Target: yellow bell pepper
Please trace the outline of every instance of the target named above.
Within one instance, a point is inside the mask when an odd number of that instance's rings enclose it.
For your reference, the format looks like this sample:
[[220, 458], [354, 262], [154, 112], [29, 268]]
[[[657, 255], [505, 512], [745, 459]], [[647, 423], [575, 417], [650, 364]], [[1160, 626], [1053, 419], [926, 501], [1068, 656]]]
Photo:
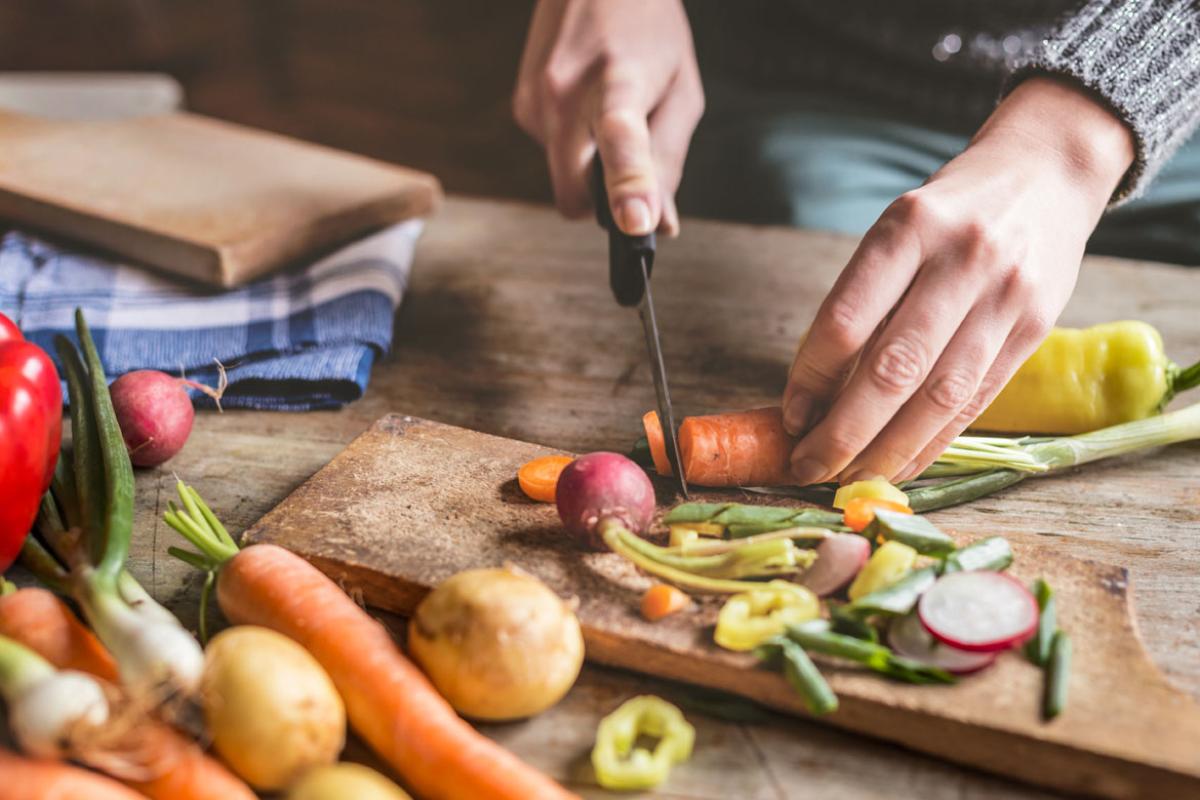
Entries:
[[[666, 780], [672, 767], [690, 758], [696, 732], [677, 707], [656, 696], [644, 695], [632, 698], [601, 720], [591, 758], [598, 784], [607, 789], [624, 790], [652, 789]], [[638, 746], [638, 739], [644, 736], [659, 739], [653, 750]]]
[[897, 541], [890, 540], [884, 542], [873, 554], [855, 578], [848, 591], [849, 598], [854, 601], [899, 580], [913, 568], [918, 554], [914, 548]]
[[1056, 328], [1021, 367], [987, 409], [971, 424], [973, 429], [1012, 433], [1078, 434], [1158, 414], [1175, 394], [1200, 384], [1200, 363], [1183, 370], [1167, 358], [1159, 331], [1140, 320], [1104, 323], [1085, 329]]
[[719, 612], [713, 640], [723, 648], [736, 651], [749, 651], [766, 641], [785, 632], [787, 626], [816, 619], [820, 613], [820, 601], [812, 591], [801, 585], [783, 580], [774, 580], [765, 584], [760, 588], [731, 596]]

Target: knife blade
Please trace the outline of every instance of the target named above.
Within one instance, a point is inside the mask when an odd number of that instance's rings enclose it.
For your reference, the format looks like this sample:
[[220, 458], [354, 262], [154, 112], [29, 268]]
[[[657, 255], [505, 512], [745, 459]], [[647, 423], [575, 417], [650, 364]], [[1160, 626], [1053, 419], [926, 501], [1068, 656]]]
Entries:
[[598, 223], [608, 232], [610, 283], [614, 295], [619, 305], [627, 307], [637, 306], [642, 323], [656, 395], [658, 417], [663, 430], [665, 446], [673, 475], [677, 478], [680, 490], [685, 499], [689, 497], [686, 479], [682, 472], [668, 381], [652, 294], [650, 280], [656, 249], [656, 238], [654, 232], [644, 236], [630, 236], [620, 230], [612, 217], [605, 188], [603, 166], [598, 154], [593, 162], [592, 195]]

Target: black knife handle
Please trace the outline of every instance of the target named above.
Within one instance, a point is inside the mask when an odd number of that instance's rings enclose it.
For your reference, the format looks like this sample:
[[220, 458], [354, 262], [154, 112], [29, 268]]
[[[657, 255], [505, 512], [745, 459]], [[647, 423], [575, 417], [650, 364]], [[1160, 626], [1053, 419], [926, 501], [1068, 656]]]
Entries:
[[615, 298], [620, 306], [635, 306], [641, 301], [644, 288], [641, 272], [641, 261], [645, 260], [647, 277], [652, 270], [656, 248], [656, 233], [639, 236], [630, 236], [620, 230], [612, 216], [604, 180], [604, 169], [600, 157], [596, 155], [593, 162], [590, 185], [597, 221], [609, 234], [609, 251], [610, 285]]

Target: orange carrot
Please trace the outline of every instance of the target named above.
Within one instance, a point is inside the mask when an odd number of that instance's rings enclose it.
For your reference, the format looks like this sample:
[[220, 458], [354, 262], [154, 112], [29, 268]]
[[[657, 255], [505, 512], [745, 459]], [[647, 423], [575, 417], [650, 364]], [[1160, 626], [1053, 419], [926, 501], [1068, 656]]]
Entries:
[[[790, 471], [790, 455], [797, 441], [783, 429], [781, 410], [777, 406], [740, 412], [684, 418], [679, 428], [678, 444], [683, 472], [689, 484], [713, 487], [785, 485], [794, 483]], [[642, 420], [657, 472], [663, 475], [671, 474], [661, 428], [656, 412], [651, 411]]]
[[91, 631], [86, 628], [64, 602], [48, 590], [37, 588], [24, 588], [0, 597], [0, 634], [19, 642], [40, 655], [59, 669], [73, 669], [89, 673], [111, 683], [119, 681], [115, 661]]
[[224, 564], [218, 583], [218, 599], [225, 616], [234, 623], [261, 625], [287, 635], [308, 650], [329, 674], [344, 700], [352, 726], [418, 795], [429, 800], [564, 800], [577, 797], [481, 734], [460, 718], [429, 682], [422, 672], [400, 652], [387, 630], [357, 605], [340, 587], [305, 560], [278, 546], [260, 544], [243, 549]]
[[0, 747], [0, 776], [3, 776], [0, 794], [5, 800], [45, 800], [50, 797], [56, 800], [145, 800], [141, 795], [104, 776], [59, 761], [24, 758]]
[[539, 502], [554, 503], [556, 499], [556, 490], [558, 479], [563, 470], [574, 460], [570, 456], [550, 455], [537, 458], [523, 465], [518, 472], [518, 482], [522, 490], [529, 498]]
[[646, 591], [641, 600], [641, 613], [648, 621], [656, 621], [686, 608], [690, 603], [690, 597], [676, 587], [666, 584], [655, 584]]
[[[89, 673], [111, 683], [117, 681], [117, 670], [113, 659], [96, 638], [58, 597], [41, 588], [24, 588], [0, 598], [0, 633], [35, 651], [59, 669], [73, 669]], [[217, 760], [209, 756], [194, 742], [160, 720], [147, 720], [139, 725], [136, 751], [141, 760], [148, 761], [146, 768], [158, 776], [150, 781], [123, 781], [153, 800], [254, 800], [255, 796], [249, 787]]]
[[872, 522], [875, 516], [875, 510], [881, 508], [907, 514], [913, 514], [912, 509], [902, 503], [881, 498], [859, 497], [848, 502], [843, 512], [844, 524], [855, 532], [862, 532]]

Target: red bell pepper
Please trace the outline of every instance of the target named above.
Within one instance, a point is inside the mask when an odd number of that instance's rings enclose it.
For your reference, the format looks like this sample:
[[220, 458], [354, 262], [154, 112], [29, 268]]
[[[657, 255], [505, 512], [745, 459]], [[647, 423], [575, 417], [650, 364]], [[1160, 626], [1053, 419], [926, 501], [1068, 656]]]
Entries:
[[50, 484], [59, 453], [62, 424], [62, 396], [60, 379], [52, 362], [42, 349], [24, 339], [14, 323], [0, 313], [0, 572], [4, 571], [15, 559], [35, 519], [42, 496]]

